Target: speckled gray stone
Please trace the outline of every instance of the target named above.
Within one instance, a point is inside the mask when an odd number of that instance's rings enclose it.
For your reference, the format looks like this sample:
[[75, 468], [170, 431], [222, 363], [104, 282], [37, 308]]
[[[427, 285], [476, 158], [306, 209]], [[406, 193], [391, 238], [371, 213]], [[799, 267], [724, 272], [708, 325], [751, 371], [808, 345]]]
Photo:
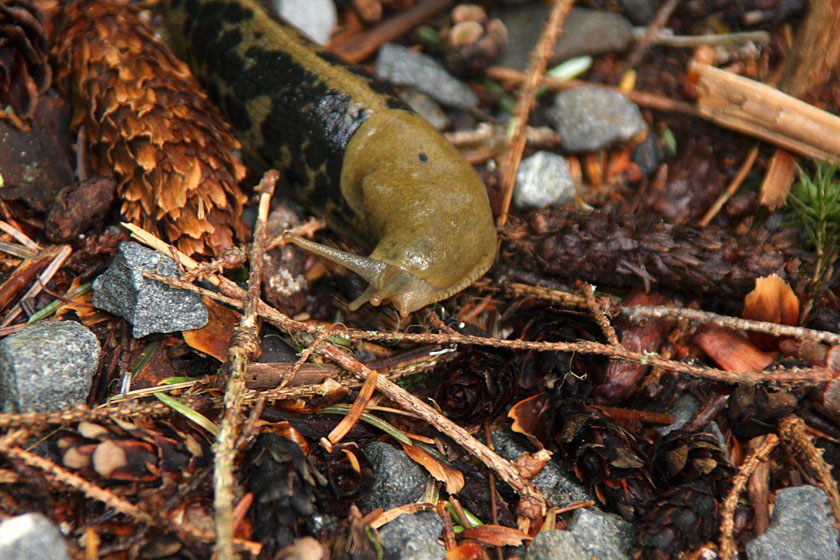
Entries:
[[697, 399], [691, 395], [686, 393], [679, 397], [669, 408], [667, 412], [675, 417], [675, 421], [666, 426], [661, 426], [654, 428], [663, 436], [664, 436], [675, 430], [682, 428], [693, 416], [699, 408], [699, 403]]
[[[633, 25], [619, 14], [603, 10], [594, 10], [576, 7], [569, 14], [564, 24], [562, 33], [555, 47], [550, 64], [565, 60], [572, 57], [584, 55], [596, 55], [608, 52], [620, 52], [626, 49], [634, 39]], [[542, 34], [542, 29], [549, 16], [552, 7], [546, 3], [534, 3], [526, 5], [511, 7], [502, 11], [499, 16], [508, 31], [508, 40], [498, 65], [524, 70], [528, 67], [530, 53], [534, 52], [536, 44]]]
[[438, 130], [444, 130], [450, 123], [449, 119], [445, 112], [441, 109], [437, 102], [428, 95], [412, 88], [407, 88], [399, 94], [400, 99], [407, 104], [410, 108], [427, 121]]
[[547, 530], [539, 533], [530, 544], [525, 555], [525, 560], [591, 560], [591, 557], [582, 549], [574, 536], [569, 531]]
[[402, 451], [382, 442], [373, 442], [364, 449], [365, 454], [371, 463], [376, 479], [370, 494], [361, 503], [362, 507], [370, 510], [380, 507], [386, 510], [409, 503], [413, 502], [423, 494], [427, 478], [426, 472]]
[[551, 152], [539, 151], [522, 161], [517, 172], [513, 198], [514, 205], [520, 209], [526, 209], [539, 208], [555, 204], [562, 204], [572, 199], [575, 194], [575, 183], [565, 158]]
[[431, 511], [425, 511], [414, 514], [404, 514], [382, 527], [379, 531], [385, 553], [386, 560], [443, 560], [445, 556], [445, 550], [437, 541], [443, 531], [443, 523], [438, 515]]
[[637, 164], [645, 176], [651, 176], [657, 171], [662, 163], [664, 156], [663, 150], [654, 134], [649, 133], [641, 143], [634, 148], [632, 156], [632, 161]]
[[284, 19], [300, 30], [316, 43], [323, 45], [329, 41], [331, 34], [337, 23], [337, 13], [335, 5], [332, 0], [273, 0], [272, 5], [273, 9]]
[[375, 74], [378, 79], [400, 86], [410, 86], [430, 96], [444, 105], [464, 109], [470, 109], [478, 106], [478, 99], [469, 86], [449, 74], [443, 66], [431, 57], [423, 54], [414, 52], [400, 45], [388, 43], [380, 48], [378, 56]]
[[645, 129], [646, 124], [638, 107], [620, 93], [597, 86], [587, 85], [560, 92], [556, 95], [553, 107], [547, 111], [547, 116], [561, 136], [563, 148], [571, 152], [584, 152], [600, 150], [616, 143], [627, 141]]
[[54, 524], [42, 514], [36, 513], [29, 513], [5, 519], [0, 525], [0, 560], [69, 560], [70, 557], [65, 543], [60, 533]]
[[152, 333], [166, 333], [203, 328], [208, 322], [208, 312], [199, 295], [188, 291], [175, 289], [153, 280], [146, 279], [143, 275], [144, 270], [163, 276], [175, 278], [179, 275], [177, 265], [173, 259], [133, 242], [123, 242], [119, 248], [119, 253], [109, 268], [93, 282], [93, 305], [125, 319], [133, 325], [134, 338], [141, 338]]
[[568, 530], [575, 538], [578, 545], [589, 557], [593, 557], [599, 560], [628, 560], [632, 557], [633, 537], [632, 525], [618, 515], [587, 508], [577, 510], [568, 526]]
[[840, 559], [840, 546], [838, 546], [838, 532], [833, 523], [834, 519], [827, 497], [822, 489], [811, 486], [801, 486], [781, 490], [777, 494], [770, 526], [764, 534], [746, 544], [747, 557], [751, 560], [835, 560]]
[[[540, 473], [533, 479], [533, 483], [544, 493], [550, 505], [554, 507], [564, 507], [578, 501], [584, 501], [592, 499], [574, 479], [573, 476], [554, 461], [549, 461]], [[529, 450], [525, 445], [519, 441], [519, 437], [507, 430], [500, 430], [491, 432], [495, 452], [507, 460], [513, 460]]]
[[85, 326], [73, 321], [58, 321], [32, 325], [0, 341], [0, 399], [2, 412], [44, 412], [69, 408], [85, 402], [90, 390], [92, 378], [97, 370], [100, 354], [100, 345], [95, 335]]

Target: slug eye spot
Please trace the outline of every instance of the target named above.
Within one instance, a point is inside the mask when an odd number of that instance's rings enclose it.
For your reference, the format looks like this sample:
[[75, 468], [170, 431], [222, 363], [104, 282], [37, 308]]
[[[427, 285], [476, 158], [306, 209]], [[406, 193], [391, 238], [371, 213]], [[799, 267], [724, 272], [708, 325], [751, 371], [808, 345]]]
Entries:
[[428, 157], [424, 152], [420, 152], [419, 155], [419, 160], [424, 163], [428, 161]]

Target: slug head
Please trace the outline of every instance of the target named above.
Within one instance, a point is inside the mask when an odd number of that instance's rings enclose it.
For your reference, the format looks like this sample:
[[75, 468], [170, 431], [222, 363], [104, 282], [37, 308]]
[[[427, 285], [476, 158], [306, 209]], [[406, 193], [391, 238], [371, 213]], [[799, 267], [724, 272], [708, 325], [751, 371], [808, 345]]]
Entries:
[[346, 268], [356, 273], [367, 281], [369, 285], [362, 294], [348, 306], [354, 311], [366, 302], [378, 307], [383, 303], [391, 302], [404, 317], [428, 304], [441, 299], [441, 290], [430, 284], [413, 273], [398, 266], [370, 257], [364, 257], [343, 251], [314, 242], [287, 231], [282, 236], [283, 240], [289, 242]]

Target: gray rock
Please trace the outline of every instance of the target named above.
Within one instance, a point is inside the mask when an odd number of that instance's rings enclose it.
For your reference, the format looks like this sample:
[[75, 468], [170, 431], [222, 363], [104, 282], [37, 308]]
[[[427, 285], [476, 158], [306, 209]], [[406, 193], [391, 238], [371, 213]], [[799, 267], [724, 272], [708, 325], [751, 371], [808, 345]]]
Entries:
[[548, 111], [547, 116], [561, 136], [564, 149], [573, 152], [583, 152], [599, 150], [614, 143], [626, 141], [645, 129], [646, 124], [638, 107], [620, 93], [596, 86], [587, 85], [561, 92], [556, 95], [553, 107]]
[[96, 337], [87, 327], [73, 321], [59, 321], [32, 325], [0, 341], [0, 400], [3, 412], [44, 412], [68, 408], [84, 403], [90, 390], [92, 378], [97, 370], [100, 354], [100, 345]]
[[399, 94], [400, 99], [406, 103], [410, 108], [439, 130], [444, 130], [449, 124], [449, 118], [436, 102], [429, 96], [412, 88], [408, 88]]
[[638, 165], [645, 176], [650, 176], [658, 170], [663, 160], [664, 155], [662, 148], [654, 135], [649, 133], [646, 137], [634, 150], [632, 156], [632, 161]]
[[576, 538], [569, 531], [547, 530], [539, 533], [530, 544], [525, 555], [525, 560], [591, 560], [591, 557], [580, 547]]
[[65, 543], [59, 531], [51, 521], [42, 514], [30, 513], [9, 518], [0, 523], [0, 560], [69, 560], [70, 557]]
[[430, 96], [442, 104], [462, 109], [470, 109], [478, 106], [478, 99], [471, 89], [464, 83], [450, 75], [442, 65], [432, 58], [426, 55], [414, 52], [400, 45], [388, 43], [381, 47], [378, 55], [375, 74], [378, 79], [400, 86], [410, 86]]
[[572, 199], [575, 193], [575, 182], [571, 175], [566, 159], [554, 153], [543, 151], [539, 151], [521, 162], [517, 174], [513, 197], [514, 205], [520, 209], [538, 208], [556, 204], [562, 204]]
[[133, 242], [123, 242], [119, 248], [119, 254], [109, 268], [94, 281], [92, 302], [94, 306], [124, 318], [133, 325], [133, 335], [137, 339], [152, 333], [167, 333], [201, 328], [207, 324], [208, 312], [199, 295], [188, 291], [174, 289], [156, 281], [144, 278], [143, 272], [147, 271], [168, 277], [178, 277], [178, 267], [173, 259]]
[[778, 491], [769, 529], [766, 533], [746, 544], [747, 557], [751, 560], [823, 560], [840, 559], [840, 546], [838, 546], [838, 532], [833, 523], [834, 519], [827, 497], [822, 489], [811, 486], [801, 486]]
[[686, 393], [679, 397], [671, 406], [667, 412], [675, 417], [674, 423], [666, 426], [661, 426], [654, 428], [663, 436], [664, 436], [675, 430], [682, 428], [693, 416], [699, 408], [699, 403], [696, 398], [691, 395]]
[[578, 545], [586, 554], [588, 558], [596, 558], [600, 560], [629, 560], [632, 556], [633, 540], [634, 540], [632, 524], [626, 521], [618, 515], [587, 508], [577, 510], [569, 524], [568, 530], [575, 538]]
[[[591, 499], [584, 489], [575, 481], [573, 476], [553, 460], [548, 462], [541, 472], [533, 479], [533, 483], [543, 492], [552, 507], [565, 507], [572, 503]], [[513, 460], [529, 450], [526, 446], [518, 441], [518, 436], [507, 430], [492, 432], [492, 439], [495, 451], [506, 460]]]
[[[620, 15], [612, 12], [593, 10], [582, 8], [573, 8], [564, 24], [563, 31], [555, 47], [551, 63], [583, 55], [598, 55], [603, 53], [624, 51], [634, 39], [632, 24]], [[508, 29], [508, 40], [498, 65], [523, 70], [528, 67], [529, 56], [533, 52], [552, 7], [546, 4], [532, 4], [524, 6], [513, 7], [501, 12], [500, 18]]]
[[620, 2], [625, 13], [632, 22], [638, 25], [646, 25], [652, 21], [659, 7], [661, 0], [621, 0]]
[[402, 451], [382, 442], [373, 442], [366, 447], [364, 451], [372, 465], [376, 478], [375, 482], [370, 494], [362, 502], [362, 506], [370, 510], [380, 507], [386, 510], [412, 502], [423, 494], [427, 478], [426, 472]]
[[300, 30], [316, 43], [323, 45], [329, 41], [333, 30], [337, 24], [337, 13], [336, 8], [332, 0], [274, 0], [272, 4], [275, 12], [288, 22]]
[[382, 527], [379, 531], [381, 537], [386, 559], [441, 560], [445, 559], [445, 549], [437, 543], [437, 539], [442, 534], [443, 523], [438, 515], [431, 511], [424, 511], [413, 514], [404, 514]]

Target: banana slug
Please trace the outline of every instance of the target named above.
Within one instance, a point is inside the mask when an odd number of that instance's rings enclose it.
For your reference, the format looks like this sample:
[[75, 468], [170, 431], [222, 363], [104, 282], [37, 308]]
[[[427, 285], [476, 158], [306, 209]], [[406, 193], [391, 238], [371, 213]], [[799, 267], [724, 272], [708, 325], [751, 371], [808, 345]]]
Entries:
[[243, 147], [243, 156], [256, 170], [279, 169], [293, 196], [313, 212], [325, 217], [332, 228], [373, 249], [366, 258], [309, 241], [287, 232], [283, 238], [361, 275], [370, 285], [349, 307], [354, 310], [367, 301], [376, 306], [389, 301], [404, 315], [463, 290], [487, 271], [496, 257], [496, 234], [485, 186], [473, 168], [437, 130], [407, 108], [392, 92], [359, 69], [305, 38], [300, 32], [270, 15], [255, 0], [167, 0], [163, 24], [177, 54], [184, 59], [228, 118]]

